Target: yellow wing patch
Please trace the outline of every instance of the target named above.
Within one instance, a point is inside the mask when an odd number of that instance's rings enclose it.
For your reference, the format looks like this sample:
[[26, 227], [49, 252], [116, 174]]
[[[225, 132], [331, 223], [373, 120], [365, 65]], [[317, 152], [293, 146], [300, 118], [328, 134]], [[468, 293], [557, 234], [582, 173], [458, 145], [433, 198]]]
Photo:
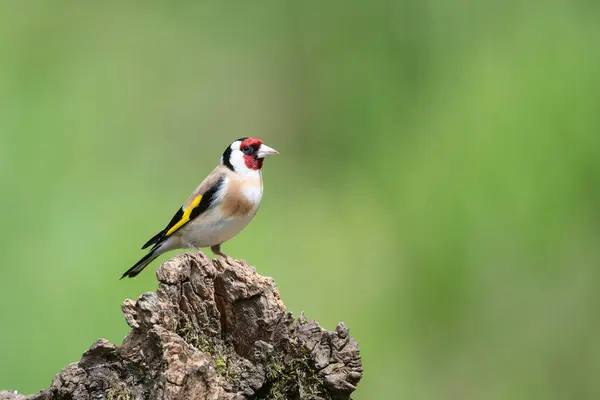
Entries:
[[190, 205], [185, 209], [181, 218], [175, 225], [168, 230], [165, 236], [169, 236], [178, 230], [178, 229], [189, 221], [191, 213], [194, 208], [198, 206], [202, 198], [202, 195], [197, 195], [194, 199]]

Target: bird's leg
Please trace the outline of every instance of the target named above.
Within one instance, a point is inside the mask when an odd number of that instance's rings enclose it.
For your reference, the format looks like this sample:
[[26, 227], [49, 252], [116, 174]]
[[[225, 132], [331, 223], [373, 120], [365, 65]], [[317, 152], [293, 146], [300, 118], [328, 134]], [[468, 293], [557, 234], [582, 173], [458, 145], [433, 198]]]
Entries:
[[220, 248], [222, 246], [219, 244], [210, 247], [211, 251], [216, 255], [223, 256], [221, 257], [227, 258], [228, 256], [222, 252]]
[[228, 263], [233, 264], [234, 260], [229, 256], [222, 252], [220, 248], [221, 245], [219, 244], [210, 247], [211, 251], [216, 255], [220, 256], [226, 259]]
[[192, 249], [197, 250], [195, 251], [201, 254], [202, 254], [202, 251], [197, 247], [191, 243], [187, 243], [187, 246]]

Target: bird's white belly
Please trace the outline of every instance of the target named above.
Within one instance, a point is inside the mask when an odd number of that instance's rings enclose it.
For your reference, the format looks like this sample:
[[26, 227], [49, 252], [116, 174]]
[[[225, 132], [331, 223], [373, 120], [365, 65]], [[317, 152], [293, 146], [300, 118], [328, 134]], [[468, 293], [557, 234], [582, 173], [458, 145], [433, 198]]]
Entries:
[[253, 218], [257, 210], [255, 210], [246, 216], [240, 217], [224, 217], [218, 209], [209, 211], [205, 218], [191, 221], [181, 228], [179, 233], [182, 248], [191, 246], [202, 248], [209, 247], [220, 244], [232, 238], [245, 228]]

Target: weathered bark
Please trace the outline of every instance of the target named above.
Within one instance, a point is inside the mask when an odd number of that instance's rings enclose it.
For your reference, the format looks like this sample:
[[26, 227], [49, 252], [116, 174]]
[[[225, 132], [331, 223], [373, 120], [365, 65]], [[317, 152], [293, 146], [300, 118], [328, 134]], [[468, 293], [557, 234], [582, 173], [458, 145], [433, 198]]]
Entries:
[[362, 377], [362, 366], [357, 342], [349, 336], [349, 329], [341, 322], [334, 332], [325, 331], [315, 321], [309, 322], [302, 313], [297, 319], [287, 312], [272, 278], [257, 275], [253, 268], [245, 264], [221, 259], [212, 261], [202, 254], [183, 254], [165, 263], [156, 271], [160, 284], [156, 293], [143, 293], [137, 301], [127, 300], [121, 305], [126, 321], [132, 329], [121, 345], [117, 346], [101, 338], [85, 352], [79, 362], [68, 365], [54, 378], [50, 387], [37, 394], [25, 397], [13, 392], [0, 392], [0, 400], [56, 400], [61, 399], [84, 400], [101, 399], [116, 400], [152, 399], [348, 399]]

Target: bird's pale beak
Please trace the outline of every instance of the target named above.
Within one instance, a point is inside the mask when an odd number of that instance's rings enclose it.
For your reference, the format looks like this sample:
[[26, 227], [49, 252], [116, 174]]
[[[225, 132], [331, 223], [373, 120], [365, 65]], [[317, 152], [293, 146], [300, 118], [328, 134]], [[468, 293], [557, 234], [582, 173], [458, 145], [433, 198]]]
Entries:
[[264, 144], [261, 144], [259, 149], [257, 153], [257, 158], [263, 158], [278, 154], [280, 153], [276, 150]]

